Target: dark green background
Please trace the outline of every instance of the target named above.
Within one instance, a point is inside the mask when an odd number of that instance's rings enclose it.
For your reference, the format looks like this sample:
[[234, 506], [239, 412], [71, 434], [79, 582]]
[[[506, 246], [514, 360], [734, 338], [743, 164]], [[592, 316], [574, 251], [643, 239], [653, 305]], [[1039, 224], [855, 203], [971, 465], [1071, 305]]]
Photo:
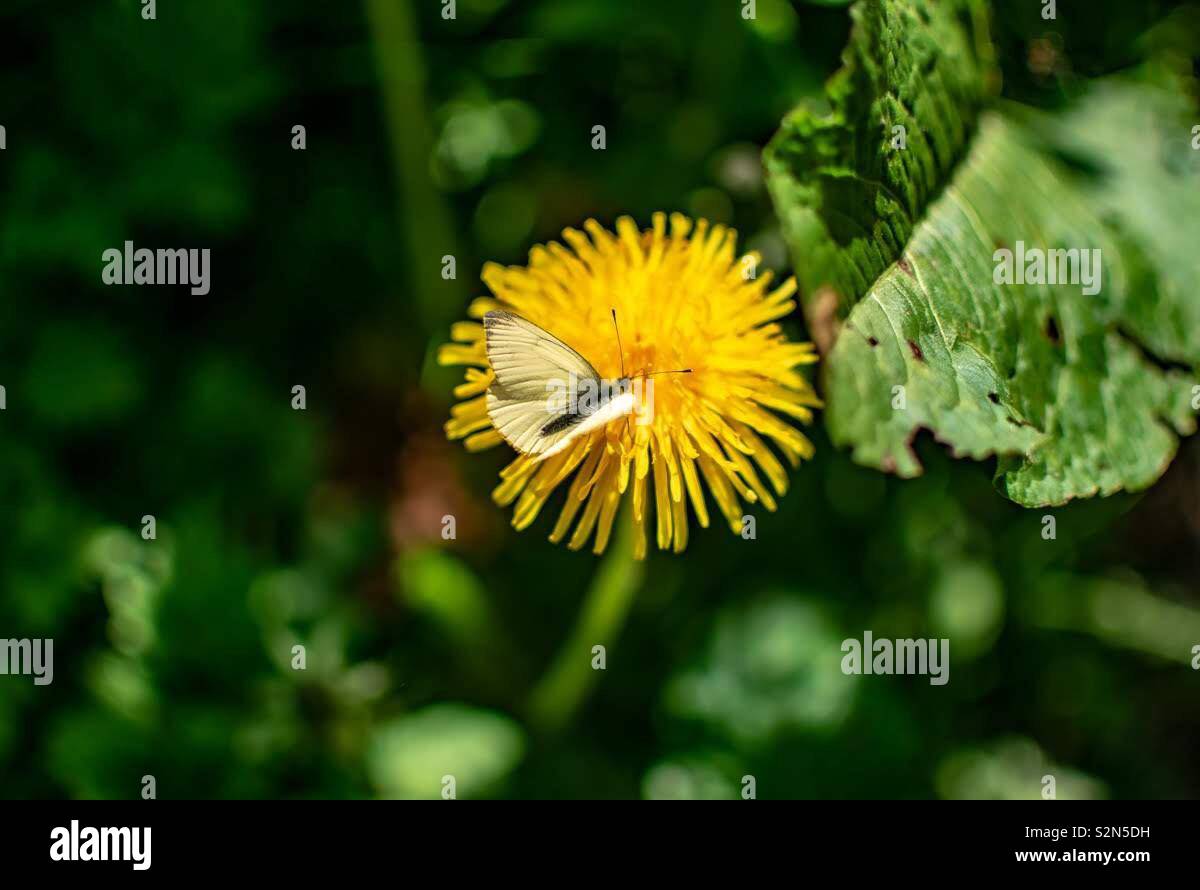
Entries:
[[[137, 1], [8, 2], [0, 10], [0, 125], [0, 385], [0, 637], [53, 637], [54, 684], [0, 675], [0, 796], [136, 798], [151, 774], [160, 798], [438, 795], [441, 774], [457, 775], [459, 797], [736, 796], [747, 774], [764, 797], [1039, 796], [1043, 775], [1056, 776], [1059, 796], [1193, 797], [1200, 793], [1200, 673], [1189, 665], [1200, 634], [1200, 448], [1191, 440], [1151, 492], [1056, 510], [1057, 541], [1042, 540], [1042, 513], [1018, 509], [992, 491], [989, 466], [955, 462], [929, 439], [916, 443], [928, 473], [907, 483], [852, 466], [815, 425], [816, 459], [797, 471], [777, 514], [759, 514], [756, 541], [695, 529], [686, 555], [652, 554], [605, 672], [557, 722], [530, 717], [529, 698], [568, 636], [602, 561], [549, 544], [550, 514], [520, 535], [488, 498], [506, 453], [467, 454], [440, 433], [460, 371], [435, 367], [432, 353], [477, 294], [483, 261], [522, 262], [529, 247], [585, 220], [677, 210], [731, 224], [781, 272], [787, 267], [756, 156], [784, 113], [834, 70], [850, 24], [844, 5], [758, 0], [756, 22], [743, 21], [739, 0], [458, 0], [456, 21], [442, 20], [440, 0], [329, 3], [159, 0], [156, 21], [143, 21]], [[1042, 22], [1036, 2], [998, 4], [996, 32], [1007, 96], [1049, 107], [1069, 100], [1083, 78], [1122, 68], [1180, 38], [1192, 9], [1115, 1], [1059, 4], [1058, 22]], [[950, 637], [951, 682], [935, 688], [922, 677], [844, 677], [839, 642], [869, 629], [878, 637]], [[212, 290], [101, 285], [101, 252], [129, 240], [139, 247], [212, 249]], [[157, 517], [157, 541], [138, 537], [143, 514]], [[457, 541], [440, 540], [444, 514], [458, 517]], [[294, 643], [308, 647], [305, 672], [288, 665]], [[593, 125], [607, 126], [607, 150], [590, 149]], [[1173, 9], [1176, 20], [1155, 39], [1143, 35]], [[291, 150], [294, 124], [307, 127], [307, 150]], [[307, 387], [307, 410], [290, 408], [294, 385]], [[457, 280], [440, 278], [445, 254], [457, 257]]]

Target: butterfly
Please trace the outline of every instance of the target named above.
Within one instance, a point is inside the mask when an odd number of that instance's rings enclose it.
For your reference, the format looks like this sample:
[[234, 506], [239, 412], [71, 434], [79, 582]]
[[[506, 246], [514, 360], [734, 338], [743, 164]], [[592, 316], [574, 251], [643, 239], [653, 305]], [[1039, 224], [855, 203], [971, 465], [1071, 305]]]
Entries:
[[[486, 409], [495, 429], [515, 450], [540, 461], [559, 453], [579, 437], [634, 412], [637, 397], [634, 391], [634, 380], [652, 374], [625, 376], [622, 349], [622, 374], [617, 380], [604, 380], [582, 355], [541, 327], [510, 311], [492, 310], [484, 315], [486, 352], [495, 377], [486, 394]], [[679, 371], [658, 373], [690, 373], [691, 368]]]

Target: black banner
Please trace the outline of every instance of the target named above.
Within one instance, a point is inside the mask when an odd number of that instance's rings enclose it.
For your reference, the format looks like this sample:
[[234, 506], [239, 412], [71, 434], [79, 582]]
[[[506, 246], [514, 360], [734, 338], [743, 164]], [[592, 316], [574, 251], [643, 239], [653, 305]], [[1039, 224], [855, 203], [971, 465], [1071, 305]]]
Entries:
[[317, 869], [397, 868], [397, 857], [454, 864], [454, 869], [511, 860], [518, 848], [537, 861], [584, 854], [589, 860], [673, 863], [672, 869], [715, 860], [806, 870], [852, 861], [866, 873], [942, 866], [1048, 874], [1111, 872], [1127, 877], [1195, 863], [1194, 820], [1182, 804], [1031, 802], [756, 802], [735, 815], [730, 807], [672, 807], [670, 814], [613, 802], [495, 803], [452, 807], [400, 802], [155, 802], [12, 803], [4, 808], [4, 862], [9, 874], [36, 873], [82, 878], [91, 873], [192, 877], [239, 875], [307, 878]]

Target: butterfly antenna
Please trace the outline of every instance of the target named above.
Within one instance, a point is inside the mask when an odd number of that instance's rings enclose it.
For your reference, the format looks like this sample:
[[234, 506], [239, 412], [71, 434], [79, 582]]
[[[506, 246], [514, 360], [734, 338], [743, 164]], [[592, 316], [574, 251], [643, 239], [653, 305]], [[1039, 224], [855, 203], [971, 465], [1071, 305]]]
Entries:
[[621, 341], [615, 308], [611, 308], [612, 317], [618, 343], [621, 371], [621, 377], [625, 378], [625, 373], [623, 361], [623, 348]]
[[693, 369], [689, 368], [684, 369], [679, 369], [646, 373], [635, 375], [639, 377], [646, 377], [655, 376], [663, 374], [680, 373], [693, 373]]

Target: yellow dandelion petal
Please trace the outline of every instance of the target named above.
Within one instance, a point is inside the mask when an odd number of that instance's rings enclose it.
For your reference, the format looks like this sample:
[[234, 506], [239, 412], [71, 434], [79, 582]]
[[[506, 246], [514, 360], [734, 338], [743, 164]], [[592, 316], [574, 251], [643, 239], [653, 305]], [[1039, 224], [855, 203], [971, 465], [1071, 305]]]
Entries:
[[477, 322], [456, 322], [451, 327], [451, 339], [463, 343], [473, 343], [483, 341], [485, 334], [483, 326]]
[[473, 365], [483, 367], [488, 367], [486, 354], [482, 349], [478, 349], [473, 346], [466, 346], [458, 344], [444, 344], [438, 350], [436, 359], [439, 365]]
[[507, 506], [513, 502], [524, 488], [529, 478], [537, 468], [536, 464], [523, 457], [508, 468], [511, 472], [507, 474], [502, 473], [502, 481], [492, 492], [493, 500], [500, 506]]
[[770, 481], [776, 492], [781, 496], [786, 493], [788, 486], [788, 479], [785, 469], [775, 456], [751, 428], [740, 425], [738, 431], [743, 438], [754, 446], [753, 458]]
[[732, 460], [736, 466], [739, 475], [749, 486], [756, 496], [758, 502], [761, 502], [766, 509], [773, 512], [776, 508], [776, 504], [773, 495], [762, 483], [754, 469], [749, 459], [739, 452], [733, 451], [731, 455]]
[[635, 480], [633, 488], [633, 499], [634, 555], [636, 559], [644, 559], [647, 552], [646, 522], [645, 515], [645, 501], [647, 482], [645, 478]]
[[[647, 230], [622, 216], [611, 231], [591, 218], [563, 232], [562, 242], [532, 248], [526, 267], [486, 263], [481, 274], [491, 294], [472, 300], [467, 313], [472, 320], [455, 323], [437, 354], [438, 363], [466, 366], [445, 431], [474, 452], [503, 442], [486, 410], [486, 393], [495, 381], [488, 359], [482, 317], [499, 308], [522, 316], [576, 349], [607, 380], [624, 373], [645, 387], [635, 398], [634, 413], [582, 434], [548, 459], [520, 455], [502, 471], [492, 497], [501, 507], [513, 506], [512, 524], [520, 530], [532, 525], [562, 485], [568, 487], [549, 539], [578, 551], [590, 543], [597, 554], [606, 548], [628, 493], [635, 557], [647, 554], [651, 521], [657, 548], [683, 552], [689, 540], [689, 514], [705, 529], [711, 522], [705, 487], [731, 530], [739, 534], [746, 505], [760, 503], [770, 511], [788, 488], [787, 462], [794, 466], [814, 453], [812, 444], [793, 423], [807, 424], [821, 403], [802, 369], [818, 360], [813, 344], [788, 341], [779, 321], [795, 311], [796, 284], [792, 277], [776, 285], [757, 252], [739, 253], [734, 230], [677, 214], [655, 213]], [[610, 319], [616, 310], [625, 349], [619, 349]], [[686, 368], [692, 373], [646, 376]]]
[[741, 529], [741, 511], [739, 507], [737, 498], [727, 477], [723, 472], [711, 459], [703, 455], [698, 460], [703, 475], [721, 511], [734, 532], [739, 533]]
[[574, 451], [565, 451], [539, 464], [535, 464], [536, 472], [526, 485], [515, 508], [512, 523], [514, 528], [522, 530], [532, 524], [553, 489], [553, 481], [559, 478], [560, 473], [574, 455]]
[[463, 438], [471, 433], [492, 427], [491, 421], [487, 413], [485, 396], [481, 395], [473, 399], [453, 405], [451, 412], [451, 418], [444, 426], [448, 438], [453, 439]]
[[644, 525], [646, 509], [645, 511], [647, 484], [645, 477], [637, 477], [634, 482], [632, 505], [634, 522], [639, 525]]
[[673, 552], [680, 553], [686, 548], [688, 541], [688, 530], [686, 501], [680, 499], [672, 501], [672, 513], [674, 536]]
[[618, 490], [611, 487], [605, 490], [593, 549], [594, 553], [598, 555], [604, 552], [608, 542], [621, 496]]
[[603, 480], [606, 484], [599, 485], [593, 484], [588, 486], [587, 502], [583, 514], [568, 544], [569, 549], [578, 550], [585, 546], [595, 526], [608, 491], [615, 479], [615, 467], [612, 461], [606, 459], [607, 455], [601, 458], [598, 474], [593, 483]]
[[504, 438], [494, 429], [489, 430], [471, 435], [467, 437], [464, 443], [465, 448], [471, 452], [476, 452], [486, 450], [501, 444]]
[[583, 438], [571, 449], [565, 452], [566, 456], [556, 473], [539, 482], [539, 489], [547, 494], [564, 481], [586, 456], [593, 442], [588, 438]]
[[482, 318], [487, 312], [502, 308], [502, 304], [493, 298], [487, 297], [481, 297], [472, 301], [468, 308], [468, 315], [474, 318]]
[[601, 457], [601, 450], [593, 447], [588, 453], [587, 458], [572, 482], [566, 501], [549, 539], [554, 543], [558, 543], [562, 540], [583, 503], [583, 488], [591, 476]]
[[686, 457], [681, 460], [681, 465], [686, 486], [693, 509], [702, 528], [707, 528], [709, 524], [709, 518], [707, 506], [695, 467], [695, 459], [691, 457]]
[[659, 429], [656, 433], [656, 442], [666, 465], [670, 494], [672, 501], [679, 501], [682, 497], [682, 482], [674, 451], [668, 431]]
[[670, 544], [672, 537], [672, 516], [667, 481], [667, 474], [664, 468], [665, 461], [659, 452], [652, 462], [655, 493], [655, 505], [657, 524], [657, 544], [660, 549], [666, 549]]
[[475, 368], [468, 368], [466, 374], [466, 382], [455, 387], [453, 391], [455, 398], [462, 399], [468, 399], [483, 394], [494, 378], [494, 376], [490, 371], [482, 372]]

